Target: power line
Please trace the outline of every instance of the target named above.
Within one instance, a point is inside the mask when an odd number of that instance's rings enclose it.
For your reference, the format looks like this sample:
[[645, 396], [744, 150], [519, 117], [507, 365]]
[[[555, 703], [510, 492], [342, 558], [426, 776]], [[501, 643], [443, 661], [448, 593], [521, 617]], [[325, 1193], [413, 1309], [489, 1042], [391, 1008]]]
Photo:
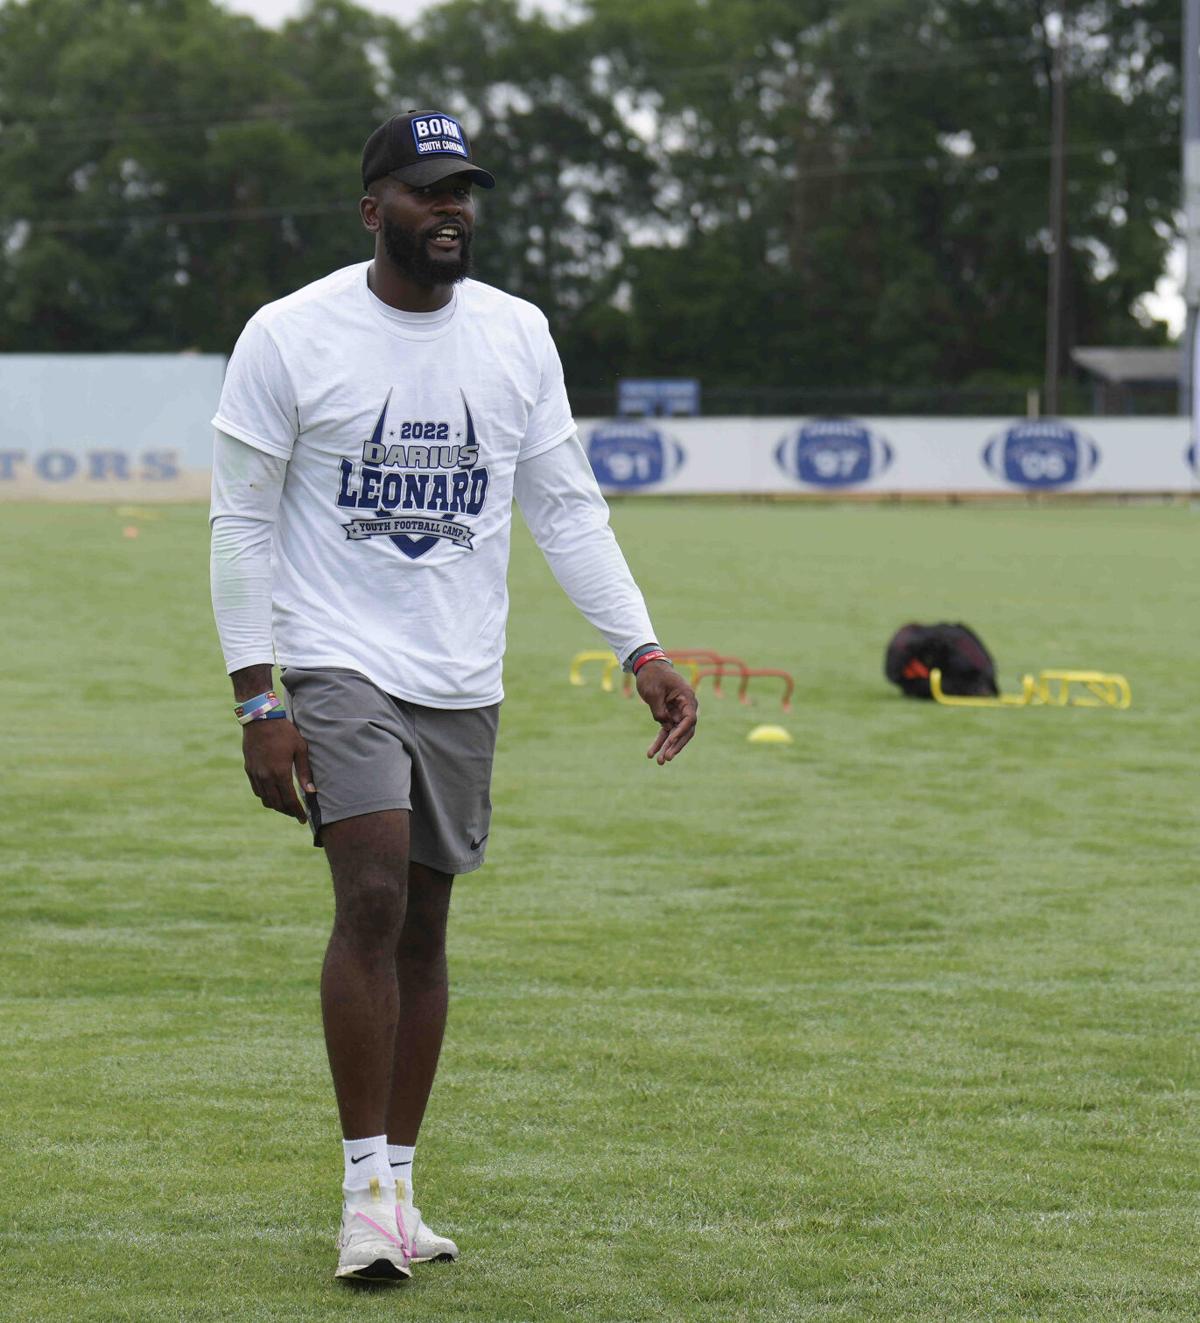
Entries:
[[332, 100], [308, 99], [268, 101], [255, 106], [241, 107], [233, 114], [216, 107], [125, 115], [111, 115], [99, 122], [94, 114], [86, 118], [66, 119], [49, 114], [1, 117], [0, 138], [21, 134], [40, 137], [49, 130], [51, 136], [76, 136], [80, 135], [107, 136], [142, 130], [165, 129], [167, 136], [190, 129], [248, 125], [278, 120], [299, 119], [364, 110], [373, 115], [378, 111], [373, 107], [365, 107], [360, 99]]
[[[156, 213], [150, 212], [119, 216], [38, 220], [25, 216], [0, 216], [0, 226], [27, 226], [38, 233], [66, 233], [126, 228], [132, 230], [165, 226], [238, 222], [248, 223], [296, 216], [355, 215], [353, 201], [345, 200]], [[797, 172], [800, 179], [826, 179], [847, 176], [908, 172], [915, 173], [944, 168], [979, 169], [1010, 162], [1048, 160], [1051, 154], [1051, 144], [1034, 147], [1009, 149], [958, 156], [951, 154], [906, 158], [884, 158], [812, 168]], [[1109, 150], [1120, 153], [1150, 148], [1177, 149], [1177, 140], [1165, 137], [1127, 140], [1120, 143], [1070, 143], [1067, 155], [1081, 157]]]
[[303, 215], [318, 215], [342, 213], [355, 214], [354, 203], [344, 200], [337, 202], [282, 204], [269, 206], [156, 213], [149, 212], [122, 216], [96, 217], [87, 219], [33, 220], [27, 217], [0, 217], [0, 225], [28, 225], [33, 231], [60, 233], [119, 228], [135, 229], [183, 224], [206, 224], [232, 221], [249, 222]]
[[[144, 130], [145, 136], [167, 138], [184, 135], [197, 128], [241, 127], [273, 120], [312, 122], [329, 117], [332, 123], [342, 114], [378, 114], [378, 108], [364, 106], [362, 99], [280, 99], [228, 113], [222, 106], [126, 115], [64, 119], [51, 112], [0, 116], [0, 138], [35, 137], [41, 141], [67, 137], [110, 138]], [[790, 60], [821, 73], [848, 70], [856, 72], [926, 70], [945, 66], [978, 67], [996, 63], [996, 59], [968, 53], [977, 48], [996, 50], [1015, 47], [1005, 58], [1011, 62], [1038, 63], [1044, 56], [1039, 40], [1032, 33], [957, 43], [940, 49], [928, 49], [912, 44], [879, 49], [863, 55], [832, 59], [821, 52], [798, 46]], [[654, 68], [652, 86], [718, 78], [732, 83], [770, 67], [760, 62], [738, 64], [728, 62]], [[1161, 33], [1180, 28], [1178, 23], [1156, 24], [1153, 31]], [[635, 91], [650, 90], [636, 85], [626, 90]]]

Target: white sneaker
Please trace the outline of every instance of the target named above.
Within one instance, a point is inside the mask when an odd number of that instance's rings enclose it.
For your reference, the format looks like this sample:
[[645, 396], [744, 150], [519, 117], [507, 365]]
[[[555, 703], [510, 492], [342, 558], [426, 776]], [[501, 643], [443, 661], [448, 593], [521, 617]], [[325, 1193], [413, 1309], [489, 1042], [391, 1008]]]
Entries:
[[375, 1281], [399, 1281], [410, 1278], [411, 1243], [407, 1224], [398, 1219], [394, 1193], [390, 1187], [382, 1188], [379, 1180], [373, 1178], [368, 1189], [345, 1192], [341, 1228], [337, 1243], [339, 1260], [335, 1276]]
[[451, 1239], [436, 1234], [424, 1223], [420, 1210], [413, 1205], [407, 1193], [406, 1182], [397, 1181], [396, 1221], [408, 1239], [410, 1247], [410, 1263], [436, 1261], [454, 1261], [459, 1255], [458, 1247]]

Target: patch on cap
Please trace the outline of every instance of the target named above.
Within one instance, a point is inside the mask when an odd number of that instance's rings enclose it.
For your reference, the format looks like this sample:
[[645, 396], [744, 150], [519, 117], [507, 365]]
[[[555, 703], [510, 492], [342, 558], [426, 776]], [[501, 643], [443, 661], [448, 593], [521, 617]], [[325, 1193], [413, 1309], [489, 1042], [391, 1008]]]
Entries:
[[464, 158], [468, 157], [464, 131], [459, 123], [447, 115], [415, 115], [410, 122], [417, 154], [422, 157], [434, 155], [454, 155]]

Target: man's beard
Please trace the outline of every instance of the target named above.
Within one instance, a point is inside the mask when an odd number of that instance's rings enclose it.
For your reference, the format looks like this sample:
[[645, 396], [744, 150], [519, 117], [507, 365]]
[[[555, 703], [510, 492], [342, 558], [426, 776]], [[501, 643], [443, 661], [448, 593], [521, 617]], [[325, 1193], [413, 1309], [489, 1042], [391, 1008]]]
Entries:
[[470, 275], [471, 257], [471, 236], [464, 226], [461, 232], [459, 255], [455, 258], [432, 256], [424, 236], [397, 223], [382, 219], [382, 234], [385, 250], [390, 260], [415, 283], [425, 288], [458, 283]]

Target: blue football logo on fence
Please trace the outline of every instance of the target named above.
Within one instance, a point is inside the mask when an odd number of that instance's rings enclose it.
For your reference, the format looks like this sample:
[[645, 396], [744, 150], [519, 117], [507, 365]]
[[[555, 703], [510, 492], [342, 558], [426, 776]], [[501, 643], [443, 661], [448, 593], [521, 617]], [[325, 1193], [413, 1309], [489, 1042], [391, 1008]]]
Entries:
[[630, 489], [656, 484], [676, 473], [683, 464], [685, 456], [681, 445], [651, 426], [636, 422], [619, 422], [597, 427], [590, 433], [587, 444], [587, 456], [600, 486], [609, 488]]
[[1017, 423], [989, 441], [982, 454], [983, 463], [990, 472], [1012, 484], [1033, 489], [1056, 488], [1072, 484], [1094, 472], [1100, 462], [1100, 451], [1096, 444], [1065, 423], [1054, 420], [1031, 420]]
[[891, 445], [862, 424], [848, 420], [828, 419], [810, 422], [781, 440], [775, 450], [776, 463], [789, 476], [807, 484], [824, 487], [846, 487], [862, 483], [885, 472], [895, 457]]

